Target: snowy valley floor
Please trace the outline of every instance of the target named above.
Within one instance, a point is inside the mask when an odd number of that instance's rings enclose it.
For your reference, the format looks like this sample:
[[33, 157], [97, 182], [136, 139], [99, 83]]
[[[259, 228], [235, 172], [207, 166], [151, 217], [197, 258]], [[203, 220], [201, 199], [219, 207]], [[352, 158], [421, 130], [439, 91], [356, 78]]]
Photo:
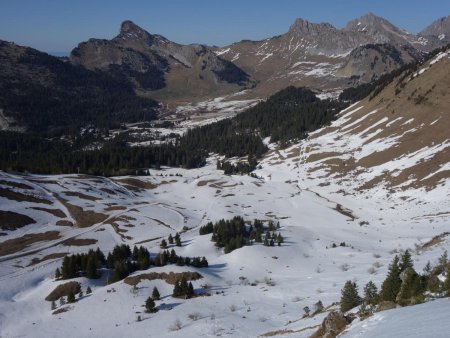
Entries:
[[[340, 299], [340, 291], [346, 280], [355, 280], [361, 289], [370, 279], [380, 286], [392, 257], [406, 248], [412, 249], [416, 270], [420, 272], [428, 261], [435, 262], [445, 249], [450, 249], [450, 239], [444, 236], [436, 245], [424, 245], [434, 237], [449, 230], [449, 215], [448, 183], [426, 193], [416, 191], [387, 194], [383, 189], [362, 192], [336, 193], [343, 188], [332, 184], [322, 186], [302, 172], [298, 157], [291, 156], [292, 148], [278, 153], [284, 160], [277, 163], [268, 157], [256, 173], [260, 179], [244, 176], [225, 176], [215, 169], [214, 158], [206, 167], [194, 170], [168, 169], [151, 172], [151, 176], [137, 177], [131, 182], [125, 178], [109, 179], [71, 175], [49, 176], [15, 176], [0, 172], [0, 180], [28, 185], [32, 195], [48, 202], [20, 201], [1, 197], [2, 208], [24, 214], [34, 219], [36, 223], [8, 233], [1, 241], [47, 231], [58, 231], [61, 238], [35, 243], [19, 252], [0, 257], [0, 337], [209, 337], [218, 336], [253, 337], [277, 331], [277, 337], [308, 337], [322, 321], [327, 312], [302, 320], [303, 308], [321, 300], [327, 309]], [[161, 280], [140, 282], [137, 292], [123, 282], [107, 285], [103, 279], [93, 281], [78, 277], [84, 291], [89, 284], [94, 291], [71, 305], [67, 312], [53, 315], [49, 303], [43, 299], [61, 282], [53, 279], [55, 269], [61, 265], [62, 258], [49, 258], [51, 254], [84, 252], [99, 246], [105, 253], [116, 244], [143, 245], [154, 254], [159, 252], [160, 239], [182, 231], [182, 248], [175, 247], [177, 254], [184, 256], [206, 256], [210, 268], [198, 269], [170, 265], [159, 268], [153, 267], [148, 271], [198, 271], [204, 278], [193, 283], [197, 290], [207, 283], [211, 289], [211, 295], [185, 300], [170, 297], [174, 287]], [[257, 244], [236, 250], [226, 255], [211, 242], [211, 235], [199, 236], [198, 228], [210, 220], [228, 219], [238, 215], [248, 220], [258, 219], [279, 221], [285, 242], [281, 247], [266, 247]], [[448, 313], [450, 301], [442, 300], [403, 310], [390, 317], [384, 312], [351, 327], [344, 337], [387, 337], [377, 325], [385, 323], [384, 327], [395, 326], [395, 318], [409, 326], [417, 314], [423, 322], [429, 312]], [[77, 222], [71, 215], [74, 206], [103, 215], [95, 225], [81, 228], [56, 225], [57, 216], [34, 208], [54, 208], [63, 211], [69, 221]], [[143, 304], [155, 285], [163, 297], [155, 303], [160, 310], [153, 314], [145, 314]], [[87, 246], [69, 246], [63, 242], [68, 238], [95, 239], [97, 243]], [[46, 260], [30, 266], [33, 258]], [[173, 330], [177, 319], [181, 324], [180, 330]], [[20, 185], [16, 184], [15, 191], [25, 193]], [[410, 336], [407, 331], [398, 331], [398, 335]], [[139, 314], [143, 321], [136, 321]]]

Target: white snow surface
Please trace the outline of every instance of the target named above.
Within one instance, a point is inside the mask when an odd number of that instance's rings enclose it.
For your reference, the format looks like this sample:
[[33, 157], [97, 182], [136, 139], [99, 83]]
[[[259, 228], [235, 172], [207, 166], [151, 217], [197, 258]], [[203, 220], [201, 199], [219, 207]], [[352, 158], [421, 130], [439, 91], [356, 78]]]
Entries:
[[[4, 231], [1, 242], [28, 234], [53, 230], [60, 231], [61, 239], [36, 243], [17, 253], [0, 258], [0, 337], [211, 337], [215, 336], [254, 337], [276, 330], [293, 330], [292, 334], [281, 334], [276, 337], [309, 337], [340, 298], [340, 291], [346, 280], [356, 280], [361, 289], [370, 279], [380, 286], [385, 277], [388, 266], [394, 255], [408, 248], [413, 251], [414, 265], [419, 272], [429, 260], [434, 263], [444, 250], [450, 249], [450, 236], [445, 236], [440, 244], [422, 250], [421, 245], [449, 230], [450, 212], [449, 179], [430, 191], [417, 189], [388, 191], [380, 185], [370, 190], [356, 192], [354, 188], [363, 180], [369, 180], [379, 172], [387, 170], [394, 172], [447, 147], [448, 143], [425, 149], [363, 174], [357, 180], [335, 181], [331, 178], [323, 179], [323, 169], [310, 173], [303, 159], [304, 147], [321, 145], [325, 150], [362, 148], [353, 156], [362, 157], [368, 152], [380, 150], [395, 144], [396, 139], [370, 140], [387, 120], [382, 118], [379, 123], [355, 135], [349, 133], [357, 126], [348, 124], [341, 134], [328, 134], [311, 146], [308, 140], [284, 150], [273, 149], [255, 172], [259, 178], [238, 175], [226, 176], [215, 168], [216, 157], [212, 155], [205, 167], [191, 170], [169, 168], [149, 171], [151, 176], [133, 177], [155, 185], [153, 189], [131, 189], [118, 178], [85, 177], [76, 175], [16, 175], [0, 172], [0, 182], [6, 181], [27, 184], [31, 189], [8, 187], [14, 190], [47, 200], [52, 204], [20, 202], [0, 197], [0, 209], [26, 214], [37, 222], [14, 231]], [[48, 259], [31, 266], [31, 259], [58, 253], [79, 253], [98, 246], [106, 253], [117, 244], [143, 245], [153, 254], [158, 254], [161, 238], [181, 231], [182, 247], [173, 247], [181, 256], [206, 256], [211, 267], [204, 269], [174, 266], [152, 267], [147, 272], [198, 271], [204, 278], [192, 283], [198, 292], [207, 283], [211, 288], [211, 295], [185, 300], [171, 297], [173, 287], [162, 280], [140, 282], [136, 292], [122, 281], [106, 286], [104, 280], [77, 279], [85, 289], [89, 284], [94, 291], [68, 306], [68, 311], [53, 316], [49, 303], [43, 299], [61, 282], [53, 279], [55, 269], [61, 265], [62, 258]], [[428, 332], [434, 337], [448, 336], [449, 327], [443, 316], [449, 313], [450, 301], [446, 299], [404, 309], [381, 312], [363, 322], [352, 324], [344, 337], [426, 337]], [[210, 235], [198, 236], [198, 227], [208, 222], [239, 215], [248, 220], [258, 219], [279, 221], [285, 242], [281, 247], [248, 246], [226, 254], [213, 246]], [[58, 218], [33, 206], [60, 209], [71, 219], [69, 211], [61, 201], [61, 197], [84, 210], [107, 213], [108, 219], [87, 228], [68, 227], [55, 225]], [[159, 311], [153, 314], [144, 313], [143, 304], [154, 286], [158, 287], [162, 297], [156, 304]], [[304, 306], [312, 307], [320, 299], [328, 310], [314, 317], [302, 319]], [[88, 246], [66, 246], [63, 241], [73, 237], [97, 239], [98, 243]], [[332, 127], [342, 126], [361, 106], [354, 105], [342, 112]], [[338, 204], [354, 215], [350, 217], [335, 210]], [[118, 233], [110, 224], [112, 217], [123, 233]], [[176, 320], [181, 322], [180, 330], [171, 330]], [[191, 314], [198, 314], [198, 320], [188, 319]], [[88, 195], [71, 196], [68, 192]], [[342, 242], [347, 246], [331, 247]]]

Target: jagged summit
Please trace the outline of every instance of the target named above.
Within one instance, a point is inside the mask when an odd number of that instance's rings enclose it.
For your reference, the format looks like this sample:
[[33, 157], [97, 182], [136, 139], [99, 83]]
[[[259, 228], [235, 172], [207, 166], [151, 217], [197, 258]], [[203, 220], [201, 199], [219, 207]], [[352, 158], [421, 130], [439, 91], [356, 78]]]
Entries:
[[304, 19], [298, 17], [290, 27], [289, 30], [290, 33], [317, 35], [324, 31], [325, 30], [336, 30], [336, 28], [335, 27], [328, 23], [313, 23]]
[[125, 20], [127, 21], [123, 21], [120, 27], [119, 35], [115, 38], [127, 40], [128, 39], [133, 39], [144, 40], [149, 43], [153, 43], [153, 35], [152, 35], [142, 28], [134, 23], [134, 22], [130, 20]]
[[449, 16], [443, 17], [436, 20], [422, 31], [420, 34], [426, 36], [435, 36], [439, 38], [439, 40], [445, 40], [450, 41], [450, 14]]

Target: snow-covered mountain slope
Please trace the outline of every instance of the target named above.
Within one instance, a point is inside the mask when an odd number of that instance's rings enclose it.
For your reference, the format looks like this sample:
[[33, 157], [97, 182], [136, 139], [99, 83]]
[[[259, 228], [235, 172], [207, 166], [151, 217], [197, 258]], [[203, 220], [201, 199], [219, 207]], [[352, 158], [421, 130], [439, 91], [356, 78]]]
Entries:
[[[277, 336], [282, 337], [309, 337], [340, 298], [340, 291], [346, 280], [355, 280], [360, 288], [371, 279], [379, 288], [394, 255], [408, 249], [412, 251], [416, 270], [421, 271], [428, 261], [435, 262], [444, 251], [450, 249], [450, 200], [448, 120], [449, 53], [442, 53], [403, 80], [398, 79], [371, 100], [362, 101], [343, 111], [332, 125], [311, 134], [309, 138], [283, 150], [271, 145], [272, 149], [255, 172], [258, 177], [225, 175], [216, 169], [214, 156], [210, 157], [205, 167], [192, 170], [177, 169], [149, 170], [150, 176], [105, 178], [80, 175], [17, 175], [0, 172], [0, 214], [2, 218], [0, 244], [0, 336], [48, 337], [53, 336], [205, 337], [231, 335], [235, 337]], [[154, 255], [159, 252], [161, 239], [177, 232], [181, 233], [182, 247], [168, 246], [181, 256], [205, 256], [209, 262], [208, 269], [167, 265], [133, 273], [196, 271], [204, 277], [192, 283], [198, 293], [207, 290], [211, 294], [188, 299], [172, 298], [173, 286], [161, 279], [140, 281], [135, 287], [122, 281], [106, 285], [106, 272], [100, 280], [76, 279], [85, 291], [89, 284], [94, 293], [82, 297], [75, 303], [58, 307], [55, 315], [45, 297], [57, 286], [66, 281], [55, 281], [54, 273], [67, 253], [81, 253], [97, 247], [108, 253], [116, 244], [143, 245]], [[199, 225], [240, 215], [247, 220], [259, 219], [279, 221], [285, 241], [281, 247], [267, 247], [256, 243], [226, 254], [215, 247], [210, 235], [199, 236]], [[448, 308], [444, 300], [416, 307], [377, 314], [364, 322], [353, 324], [346, 334], [356, 336], [378, 336], [398, 320], [404, 320], [404, 330], [413, 317], [434, 308], [443, 312]], [[162, 296], [156, 303], [159, 312], [151, 314], [144, 313], [144, 303], [156, 285]], [[304, 306], [312, 308], [321, 299], [326, 311], [303, 319]], [[433, 336], [448, 332], [443, 325], [434, 331]]]
[[448, 337], [448, 332], [450, 332], [450, 323], [447, 318], [450, 311], [450, 298], [430, 302], [416, 306], [397, 309], [388, 310], [384, 312], [378, 313], [364, 321], [354, 323], [340, 336], [344, 338], [357, 337], [371, 338], [374, 337], [403, 337], [416, 338], [428, 337], [443, 338]]

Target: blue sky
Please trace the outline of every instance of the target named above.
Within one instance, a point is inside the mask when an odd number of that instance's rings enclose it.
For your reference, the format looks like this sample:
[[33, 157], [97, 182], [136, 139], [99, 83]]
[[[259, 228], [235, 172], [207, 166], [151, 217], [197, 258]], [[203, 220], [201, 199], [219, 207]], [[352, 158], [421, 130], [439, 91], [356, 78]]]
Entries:
[[75, 1], [55, 0], [0, 0], [0, 39], [11, 41], [49, 52], [69, 51], [80, 42], [92, 37], [99, 38], [113, 38], [117, 33], [122, 20], [130, 19], [151, 33], [158, 33], [178, 43], [201, 43], [221, 46], [244, 39], [261, 39], [286, 32], [293, 21], [299, 16], [313, 22], [329, 22], [339, 28], [345, 26], [346, 22], [370, 11], [389, 20], [394, 24], [411, 32], [418, 32], [439, 17], [450, 15], [450, 0], [444, 0], [311, 0], [191, 0], [120, 0], [79, 0]]

